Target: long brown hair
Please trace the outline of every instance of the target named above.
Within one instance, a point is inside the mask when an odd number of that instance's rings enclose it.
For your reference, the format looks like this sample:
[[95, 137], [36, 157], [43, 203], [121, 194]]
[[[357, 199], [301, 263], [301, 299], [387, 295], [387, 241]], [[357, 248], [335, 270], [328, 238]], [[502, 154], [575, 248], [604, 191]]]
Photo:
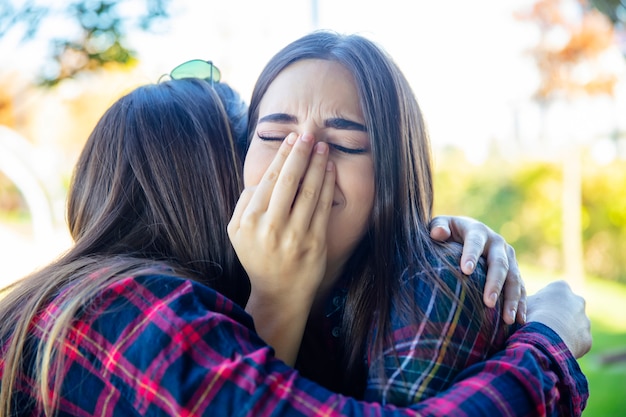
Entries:
[[15, 396], [16, 383], [28, 358], [23, 356], [32, 324], [52, 298], [56, 297], [62, 312], [44, 332], [44, 337], [37, 348], [36, 375], [42, 407], [47, 414], [52, 414], [58, 399], [49, 400], [48, 389], [54, 372], [54, 384], [61, 384], [60, 362], [55, 360], [55, 340], [63, 338], [76, 312], [88, 305], [90, 299], [112, 281], [133, 274], [145, 273], [156, 270], [190, 278], [215, 288], [237, 302], [246, 302], [248, 283], [228, 238], [226, 227], [242, 188], [240, 158], [235, 148], [229, 119], [218, 93], [203, 80], [185, 79], [140, 87], [115, 102], [100, 119], [87, 141], [76, 165], [69, 192], [67, 215], [70, 231], [75, 243], [71, 249], [56, 261], [4, 290], [0, 306], [0, 340], [2, 375], [0, 390], [0, 416], [9, 415]]
[[[431, 258], [455, 271], [455, 266], [449, 262], [461, 255], [457, 248], [439, 245], [429, 238], [429, 224], [432, 219], [433, 199], [433, 178], [429, 137], [419, 105], [405, 76], [385, 51], [373, 42], [359, 35], [343, 35], [329, 31], [316, 31], [292, 42], [272, 57], [263, 70], [254, 88], [250, 102], [248, 124], [248, 144], [253, 137], [258, 119], [260, 102], [274, 79], [288, 66], [298, 61], [309, 59], [323, 59], [337, 62], [349, 70], [355, 80], [367, 130], [370, 136], [375, 178], [375, 198], [369, 229], [344, 267], [344, 273], [349, 281], [349, 289], [343, 317], [342, 336], [344, 342], [348, 384], [352, 384], [356, 376], [362, 374], [363, 349], [374, 328], [375, 332], [373, 347], [374, 354], [382, 354], [384, 342], [390, 342], [390, 310], [392, 305], [399, 307], [406, 317], [418, 318], [421, 313], [400, 287], [401, 277], [408, 272], [419, 270], [427, 272], [422, 276], [433, 286], [455, 300], [455, 295], [439, 278], [431, 263]], [[468, 292], [474, 305], [482, 305], [481, 293], [475, 288]], [[464, 290], [470, 289], [462, 278]], [[344, 391], [354, 393], [352, 388]]]

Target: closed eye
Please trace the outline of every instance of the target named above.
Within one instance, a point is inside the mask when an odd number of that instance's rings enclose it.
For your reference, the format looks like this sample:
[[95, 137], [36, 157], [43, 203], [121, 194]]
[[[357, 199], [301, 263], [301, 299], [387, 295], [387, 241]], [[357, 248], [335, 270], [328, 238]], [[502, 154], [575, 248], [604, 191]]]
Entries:
[[284, 141], [284, 138], [285, 140], [286, 136], [272, 136], [262, 135], [257, 133], [258, 138], [264, 141]]
[[[362, 148], [350, 148], [333, 143], [327, 142], [330, 148], [343, 153], [347, 154], [356, 155], [366, 153], [368, 149]], [[261, 134], [257, 133], [257, 135], [262, 141], [271, 142], [282, 142], [287, 137], [282, 135], [278, 136], [273, 136]]]
[[334, 149], [341, 152], [348, 154], [362, 154], [366, 152], [367, 150], [363, 148], [349, 148], [339, 145], [331, 143], [328, 143], [329, 146]]

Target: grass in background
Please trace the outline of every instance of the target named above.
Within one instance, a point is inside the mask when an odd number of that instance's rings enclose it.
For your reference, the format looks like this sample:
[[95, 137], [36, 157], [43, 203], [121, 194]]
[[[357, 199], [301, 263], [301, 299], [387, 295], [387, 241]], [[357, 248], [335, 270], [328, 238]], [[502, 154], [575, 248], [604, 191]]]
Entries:
[[[581, 368], [589, 380], [590, 397], [586, 408], [583, 417], [608, 417], [625, 415], [626, 405], [626, 285], [616, 283], [587, 276], [583, 289], [574, 290], [586, 299], [586, 310], [591, 320], [593, 340], [593, 345], [591, 351], [579, 361]], [[533, 293], [551, 281], [563, 279], [561, 275], [553, 274], [525, 265], [520, 265], [525, 283], [529, 293]], [[613, 356], [623, 356], [620, 360], [613, 362], [607, 361]]]

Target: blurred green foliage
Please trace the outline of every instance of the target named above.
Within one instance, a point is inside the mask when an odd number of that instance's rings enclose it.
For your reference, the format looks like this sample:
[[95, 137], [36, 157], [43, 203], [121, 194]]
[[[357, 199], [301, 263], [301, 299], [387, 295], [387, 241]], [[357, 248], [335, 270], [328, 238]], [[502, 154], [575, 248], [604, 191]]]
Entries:
[[622, 161], [619, 163], [615, 162], [609, 165], [599, 166], [588, 164], [585, 168], [583, 180], [583, 212], [585, 221], [583, 233], [583, 238], [586, 246], [585, 251], [585, 262], [589, 272], [626, 283], [626, 162]]
[[132, 2], [127, 0], [71, 0], [63, 3], [45, 2], [37, 0], [3, 0], [0, 9], [0, 33], [4, 34], [15, 31], [24, 43], [37, 37], [44, 26], [51, 23], [66, 26], [49, 40], [50, 57], [42, 69], [39, 84], [45, 86], [52, 86], [86, 71], [93, 71], [111, 64], [129, 65], [135, 63], [137, 52], [129, 47], [127, 36], [133, 30], [150, 31], [169, 17], [168, 7], [171, 0], [146, 0]]
[[[593, 417], [618, 416], [623, 415], [626, 404], [626, 398], [624, 394], [626, 390], [626, 360], [620, 360], [613, 363], [606, 363], [610, 353], [626, 354], [626, 333], [617, 333], [609, 330], [604, 326], [592, 320], [592, 328], [593, 344], [592, 351], [587, 355], [579, 360], [581, 368], [588, 380], [590, 392], [590, 397], [586, 408], [583, 413], [583, 417]], [[616, 307], [616, 313], [626, 301], [626, 297], [622, 297], [622, 305]]]
[[[462, 152], [451, 150], [437, 155], [435, 183], [435, 213], [461, 215], [473, 217], [485, 223], [502, 235], [515, 248], [519, 261], [559, 271], [562, 267], [562, 206], [562, 169], [560, 161], [510, 160], [491, 158], [483, 165], [474, 165], [467, 161]], [[602, 166], [585, 156], [583, 162], [582, 195], [582, 236], [586, 272], [610, 280], [626, 283], [626, 185], [626, 161], [620, 160]]]
[[[586, 310], [591, 322], [591, 328], [593, 343], [591, 351], [579, 360], [580, 367], [588, 380], [590, 395], [587, 405], [583, 413], [583, 417], [605, 417], [622, 416], [626, 406], [625, 388], [626, 384], [626, 318], [624, 307], [626, 303], [626, 284], [615, 283], [587, 274], [584, 286], [576, 291], [586, 299]], [[520, 264], [527, 290], [531, 295], [552, 281], [563, 279], [563, 275], [548, 272], [531, 264]]]

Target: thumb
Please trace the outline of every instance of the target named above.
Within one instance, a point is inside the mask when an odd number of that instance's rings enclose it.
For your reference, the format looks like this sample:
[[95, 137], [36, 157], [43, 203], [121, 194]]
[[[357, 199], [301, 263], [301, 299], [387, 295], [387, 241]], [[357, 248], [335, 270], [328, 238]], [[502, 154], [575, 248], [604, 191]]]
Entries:
[[451, 236], [451, 231], [449, 225], [450, 221], [448, 216], [437, 216], [431, 221], [430, 226], [430, 237], [436, 240], [443, 242], [448, 240]]

